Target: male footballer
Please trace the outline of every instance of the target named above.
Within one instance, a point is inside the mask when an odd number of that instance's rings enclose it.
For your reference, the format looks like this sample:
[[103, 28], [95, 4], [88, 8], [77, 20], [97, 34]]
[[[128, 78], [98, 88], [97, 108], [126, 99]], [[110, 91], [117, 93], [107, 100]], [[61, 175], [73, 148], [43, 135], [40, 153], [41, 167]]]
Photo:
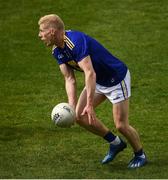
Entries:
[[[138, 133], [129, 123], [128, 117], [129, 113], [129, 99], [131, 95], [130, 78], [130, 73], [127, 67], [124, 63], [114, 56], [96, 40], [89, 36], [79, 31], [66, 31], [63, 22], [60, 17], [54, 14], [42, 16], [38, 22], [39, 26], [39, 36], [44, 43], [48, 46], [53, 46], [53, 54], [59, 65], [61, 71], [65, 79], [65, 86], [68, 98], [68, 102], [76, 111], [76, 122], [89, 131], [105, 139], [109, 144], [109, 151], [102, 161], [102, 164], [106, 164], [113, 160], [118, 153], [127, 147], [126, 143], [120, 137], [113, 134], [96, 116], [94, 109], [107, 98], [112, 104], [113, 117], [116, 128], [128, 141], [132, 147], [134, 152], [134, 155], [132, 159], [128, 164], [128, 168], [138, 168], [143, 166], [147, 163], [147, 159], [142, 147]], [[85, 76], [85, 86], [78, 99], [77, 100], [76, 85], [76, 80], [74, 70], [77, 70], [83, 72]]]

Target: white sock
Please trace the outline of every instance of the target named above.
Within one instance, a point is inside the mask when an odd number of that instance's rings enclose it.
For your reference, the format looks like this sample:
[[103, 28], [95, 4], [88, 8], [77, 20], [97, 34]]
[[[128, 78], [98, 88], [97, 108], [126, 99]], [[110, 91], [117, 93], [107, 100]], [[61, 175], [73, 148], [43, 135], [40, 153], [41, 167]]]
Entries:
[[121, 141], [119, 137], [117, 135], [116, 137], [110, 144], [116, 145], [120, 144]]

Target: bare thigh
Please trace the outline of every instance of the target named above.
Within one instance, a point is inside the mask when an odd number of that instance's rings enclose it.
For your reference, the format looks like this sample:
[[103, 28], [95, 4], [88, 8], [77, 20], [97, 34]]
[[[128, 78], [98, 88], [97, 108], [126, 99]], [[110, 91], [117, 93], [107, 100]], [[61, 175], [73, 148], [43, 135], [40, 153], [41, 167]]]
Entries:
[[[76, 121], [78, 124], [86, 129], [91, 132], [102, 137], [104, 137], [106, 133], [110, 130], [96, 117], [96, 119], [95, 123], [91, 124], [89, 124], [88, 117], [87, 115], [82, 115], [81, 117], [81, 113], [82, 113], [85, 106], [86, 106], [87, 100], [87, 93], [85, 88], [84, 88], [79, 98], [76, 109], [76, 114], [77, 118]], [[101, 94], [95, 93], [94, 97], [94, 101], [93, 104], [94, 108], [95, 108], [102, 102], [107, 98], [105, 96]]]
[[115, 124], [117, 129], [123, 127], [123, 128], [129, 125], [128, 117], [129, 113], [129, 99], [126, 100], [116, 104], [113, 104], [113, 115]]
[[[84, 88], [80, 95], [79, 99], [78, 100], [77, 106], [76, 107], [76, 111], [77, 115], [80, 115], [81, 114], [83, 110], [86, 105], [87, 101], [87, 95], [86, 88]], [[95, 108], [107, 98], [102, 94], [95, 93], [94, 97], [94, 101], [93, 104], [94, 108]]]

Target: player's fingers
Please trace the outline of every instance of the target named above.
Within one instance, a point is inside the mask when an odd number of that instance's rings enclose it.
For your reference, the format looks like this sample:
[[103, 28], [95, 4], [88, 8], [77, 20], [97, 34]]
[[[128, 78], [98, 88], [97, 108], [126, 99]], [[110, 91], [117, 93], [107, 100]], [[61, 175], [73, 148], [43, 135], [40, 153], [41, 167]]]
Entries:
[[92, 113], [89, 117], [89, 124], [94, 124], [96, 121], [96, 119], [94, 115]]
[[93, 122], [95, 122], [96, 118], [96, 116], [93, 112], [91, 115], [91, 117]]
[[92, 119], [92, 123], [95, 124], [96, 120], [96, 118], [93, 114]]
[[92, 118], [90, 114], [88, 114], [88, 118], [90, 126], [92, 123]]
[[84, 109], [83, 112], [81, 114], [82, 116], [86, 114], [86, 111]]

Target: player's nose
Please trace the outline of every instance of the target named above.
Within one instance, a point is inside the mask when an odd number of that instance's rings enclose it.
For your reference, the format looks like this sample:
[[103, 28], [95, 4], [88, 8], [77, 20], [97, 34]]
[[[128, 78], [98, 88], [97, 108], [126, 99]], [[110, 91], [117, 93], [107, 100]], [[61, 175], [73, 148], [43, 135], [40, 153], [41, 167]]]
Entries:
[[42, 36], [40, 32], [39, 31], [38, 37], [41, 38]]

